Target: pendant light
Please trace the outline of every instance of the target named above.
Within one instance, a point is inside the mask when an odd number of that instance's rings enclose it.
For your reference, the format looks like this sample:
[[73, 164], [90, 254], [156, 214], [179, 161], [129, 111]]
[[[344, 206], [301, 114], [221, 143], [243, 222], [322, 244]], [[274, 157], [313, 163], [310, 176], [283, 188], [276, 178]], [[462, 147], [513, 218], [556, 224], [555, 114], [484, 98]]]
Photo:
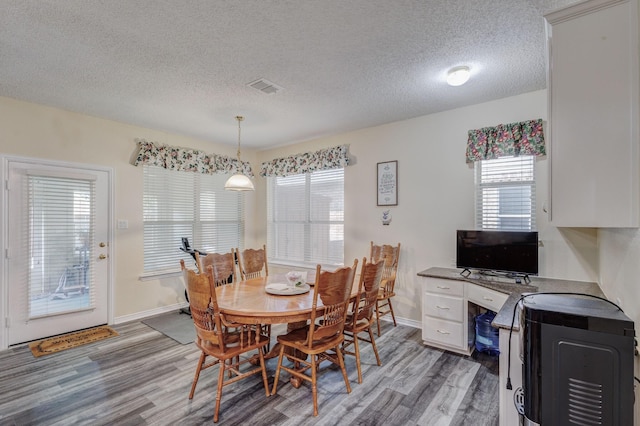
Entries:
[[225, 186], [225, 190], [238, 191], [254, 191], [254, 186], [250, 178], [242, 173], [242, 167], [240, 145], [241, 128], [240, 123], [244, 120], [244, 116], [237, 116], [235, 117], [238, 122], [238, 148], [237, 153], [238, 167], [240, 168], [237, 173], [233, 175], [226, 181]]

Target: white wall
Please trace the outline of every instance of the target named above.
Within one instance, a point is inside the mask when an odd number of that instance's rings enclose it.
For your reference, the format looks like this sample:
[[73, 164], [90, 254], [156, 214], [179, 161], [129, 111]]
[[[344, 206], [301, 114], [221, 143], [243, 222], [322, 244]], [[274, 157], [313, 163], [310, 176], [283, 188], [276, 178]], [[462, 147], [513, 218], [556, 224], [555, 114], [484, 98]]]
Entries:
[[[539, 118], [546, 120], [546, 91], [538, 91], [492, 102], [411, 119], [291, 146], [260, 152], [259, 161], [348, 143], [350, 155], [356, 160], [345, 170], [345, 264], [368, 255], [370, 240], [380, 243], [402, 244], [398, 281], [396, 285], [397, 297], [394, 301], [396, 315], [412, 322], [420, 322], [420, 286], [416, 273], [432, 266], [451, 266], [455, 259], [455, 230], [474, 227], [474, 170], [465, 163], [465, 152], [468, 130], [487, 126]], [[548, 225], [547, 216], [542, 210], [548, 195], [547, 159], [537, 161], [538, 226], [543, 246], [540, 250], [540, 276], [587, 281], [597, 281], [598, 262], [596, 230], [560, 230]], [[398, 207], [376, 207], [376, 162], [398, 160]], [[391, 210], [392, 220], [391, 225], [383, 226], [381, 220], [382, 210]], [[257, 224], [256, 229], [267, 226]]]

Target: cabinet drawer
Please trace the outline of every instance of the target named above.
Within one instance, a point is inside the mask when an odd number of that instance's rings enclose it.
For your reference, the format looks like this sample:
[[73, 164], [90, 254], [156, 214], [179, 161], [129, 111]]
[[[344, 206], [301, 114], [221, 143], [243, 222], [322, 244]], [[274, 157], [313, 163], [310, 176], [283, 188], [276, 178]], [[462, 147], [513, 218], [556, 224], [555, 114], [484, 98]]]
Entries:
[[468, 284], [467, 295], [469, 301], [497, 313], [508, 298], [506, 294], [473, 284]]
[[424, 314], [433, 317], [461, 322], [463, 321], [463, 312], [464, 302], [461, 297], [455, 297], [430, 293], [425, 293], [423, 306], [424, 308]]
[[462, 323], [427, 317], [425, 317], [423, 321], [423, 339], [428, 342], [429, 341], [457, 348], [463, 348], [463, 325]]
[[452, 296], [458, 296], [462, 297], [464, 294], [464, 282], [452, 280], [439, 279], [435, 278], [428, 278], [426, 281], [426, 291], [431, 293], [435, 293], [444, 294]]

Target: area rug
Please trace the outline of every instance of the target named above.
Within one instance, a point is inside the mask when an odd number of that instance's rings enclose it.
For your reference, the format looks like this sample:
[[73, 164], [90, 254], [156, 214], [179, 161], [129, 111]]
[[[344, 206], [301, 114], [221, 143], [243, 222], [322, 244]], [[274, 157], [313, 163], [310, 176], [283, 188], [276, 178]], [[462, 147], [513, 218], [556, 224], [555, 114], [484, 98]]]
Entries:
[[90, 343], [116, 336], [118, 336], [117, 332], [109, 326], [101, 326], [57, 336], [33, 342], [28, 345], [35, 357], [51, 354]]
[[188, 315], [177, 312], [173, 312], [145, 319], [141, 322], [160, 332], [181, 344], [189, 344], [195, 341], [196, 334], [192, 318]]

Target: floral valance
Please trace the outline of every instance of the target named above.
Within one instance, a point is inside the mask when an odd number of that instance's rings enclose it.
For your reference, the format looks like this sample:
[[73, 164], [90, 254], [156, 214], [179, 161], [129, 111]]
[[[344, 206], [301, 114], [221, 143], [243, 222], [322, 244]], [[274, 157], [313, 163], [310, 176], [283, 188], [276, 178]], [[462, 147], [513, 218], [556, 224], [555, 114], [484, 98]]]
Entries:
[[249, 162], [238, 163], [238, 159], [227, 156], [206, 153], [192, 149], [162, 145], [142, 139], [136, 139], [139, 149], [134, 165], [142, 164], [160, 167], [171, 170], [196, 172], [206, 174], [214, 174], [219, 173], [234, 174], [240, 172], [250, 177], [254, 176]]
[[493, 159], [508, 156], [531, 155], [541, 156], [546, 155], [542, 122], [542, 119], [531, 120], [507, 124], [501, 124], [495, 127], [487, 127], [475, 130], [469, 130], [466, 154], [466, 162], [469, 163], [480, 160]]
[[321, 170], [325, 170], [338, 168], [342, 168], [349, 165], [348, 150], [348, 145], [343, 145], [312, 152], [304, 153], [276, 159], [262, 163], [260, 175], [264, 177], [268, 177], [277, 176], [282, 177], [297, 174], [309, 173]]

